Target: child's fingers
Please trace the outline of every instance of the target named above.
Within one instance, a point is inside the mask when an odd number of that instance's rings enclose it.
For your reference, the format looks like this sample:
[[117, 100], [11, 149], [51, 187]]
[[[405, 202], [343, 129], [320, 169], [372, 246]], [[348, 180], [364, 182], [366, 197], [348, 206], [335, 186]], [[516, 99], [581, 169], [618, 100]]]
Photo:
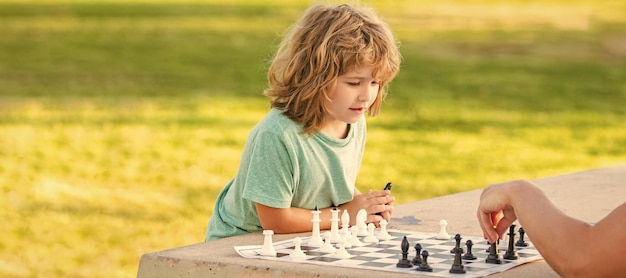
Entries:
[[375, 191], [369, 190], [368, 194], [372, 197], [377, 197], [386, 196], [390, 195], [390, 191], [388, 190], [379, 190]]
[[389, 222], [391, 218], [391, 216], [393, 213], [393, 207], [392, 205], [388, 205], [387, 207], [391, 208], [387, 211], [381, 213], [381, 216], [386, 220]]
[[395, 197], [391, 196], [384, 196], [380, 197], [377, 197], [373, 200], [375, 204], [386, 204], [388, 205], [394, 202], [395, 201]]
[[368, 215], [367, 219], [368, 223], [375, 223], [378, 227], [378, 222], [384, 219], [389, 222], [390, 221], [393, 210], [393, 206], [389, 205], [375, 205], [370, 207], [370, 209], [375, 209], [373, 210], [377, 212], [373, 214], [368, 214]]
[[380, 216], [388, 222], [389, 222], [391, 217], [389, 216], [391, 215], [389, 211], [381, 213], [381, 215]]
[[378, 205], [374, 205], [370, 206], [370, 209], [375, 213], [381, 213], [389, 212], [393, 210], [393, 205], [379, 204]]

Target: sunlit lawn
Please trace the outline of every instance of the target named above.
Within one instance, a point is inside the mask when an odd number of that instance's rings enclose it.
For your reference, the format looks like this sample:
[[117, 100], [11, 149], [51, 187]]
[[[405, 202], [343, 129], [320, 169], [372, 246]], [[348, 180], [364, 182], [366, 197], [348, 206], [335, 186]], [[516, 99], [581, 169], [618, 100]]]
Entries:
[[[0, 2], [0, 198], [0, 277], [135, 277], [140, 255], [203, 241], [206, 222], [211, 214], [217, 192], [234, 176], [248, 131], [268, 110], [268, 102], [262, 95], [267, 65], [283, 30], [303, 11], [308, 2], [275, 1], [191, 2], [112, 1], [106, 2], [77, 1], [70, 4], [55, 0], [37, 4]], [[357, 185], [363, 190], [380, 188], [388, 181], [394, 182], [394, 194], [401, 203], [480, 188], [487, 184], [516, 178], [536, 178], [626, 163], [626, 5], [615, 1], [546, 1], [531, 3], [520, 1], [446, 2], [414, 1], [372, 2], [388, 20], [399, 38], [404, 59], [401, 73], [394, 82], [380, 115], [369, 120], [367, 149]]]

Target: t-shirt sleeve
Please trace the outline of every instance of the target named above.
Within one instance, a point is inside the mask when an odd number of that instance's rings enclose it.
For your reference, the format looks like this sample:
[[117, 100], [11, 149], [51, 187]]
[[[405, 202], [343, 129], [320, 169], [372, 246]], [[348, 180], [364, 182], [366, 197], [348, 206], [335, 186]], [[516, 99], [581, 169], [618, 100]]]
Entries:
[[293, 196], [294, 171], [289, 153], [289, 149], [277, 134], [271, 132], [261, 131], [255, 138], [251, 148], [250, 160], [245, 185], [243, 192], [243, 198], [247, 199], [253, 202], [262, 204], [266, 206], [278, 208], [286, 208], [290, 207]]

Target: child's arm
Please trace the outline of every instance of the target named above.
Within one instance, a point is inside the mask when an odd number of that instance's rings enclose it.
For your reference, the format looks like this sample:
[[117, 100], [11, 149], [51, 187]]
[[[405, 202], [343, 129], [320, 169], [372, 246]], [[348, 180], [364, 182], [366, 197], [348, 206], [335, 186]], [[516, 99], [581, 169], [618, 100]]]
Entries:
[[[293, 207], [289, 208], [275, 208], [256, 203], [257, 214], [264, 230], [273, 230], [276, 234], [306, 232], [312, 230], [312, 217], [311, 210]], [[339, 209], [344, 210], [348, 210], [350, 217], [350, 224], [355, 226], [356, 220], [356, 215], [360, 209], [366, 209], [367, 213], [367, 222], [377, 223], [384, 218], [388, 221], [393, 210], [392, 202], [396, 199], [390, 196], [388, 190], [378, 191], [373, 191], [363, 194], [356, 189], [353, 200], [340, 206]], [[320, 230], [326, 230], [330, 229], [331, 208], [325, 208], [320, 210], [320, 220]], [[380, 216], [375, 213], [382, 212]]]
[[[257, 214], [264, 230], [272, 230], [277, 234], [294, 233], [312, 231], [312, 217], [311, 210], [293, 207], [289, 208], [275, 208], [256, 203]], [[331, 216], [331, 208], [327, 208], [321, 209], [320, 218], [321, 219], [320, 226], [320, 230], [327, 230], [331, 228], [331, 224], [330, 220]]]

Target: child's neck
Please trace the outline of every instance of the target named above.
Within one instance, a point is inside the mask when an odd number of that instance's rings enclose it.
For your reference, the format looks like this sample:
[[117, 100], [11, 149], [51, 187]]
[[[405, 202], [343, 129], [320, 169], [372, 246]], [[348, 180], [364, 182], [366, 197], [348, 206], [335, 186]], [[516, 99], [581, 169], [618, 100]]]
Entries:
[[340, 123], [342, 124], [334, 124], [336, 125], [329, 124], [322, 128], [321, 131], [322, 132], [328, 136], [340, 139], [345, 139], [347, 136], [349, 132], [349, 124], [345, 123]]

